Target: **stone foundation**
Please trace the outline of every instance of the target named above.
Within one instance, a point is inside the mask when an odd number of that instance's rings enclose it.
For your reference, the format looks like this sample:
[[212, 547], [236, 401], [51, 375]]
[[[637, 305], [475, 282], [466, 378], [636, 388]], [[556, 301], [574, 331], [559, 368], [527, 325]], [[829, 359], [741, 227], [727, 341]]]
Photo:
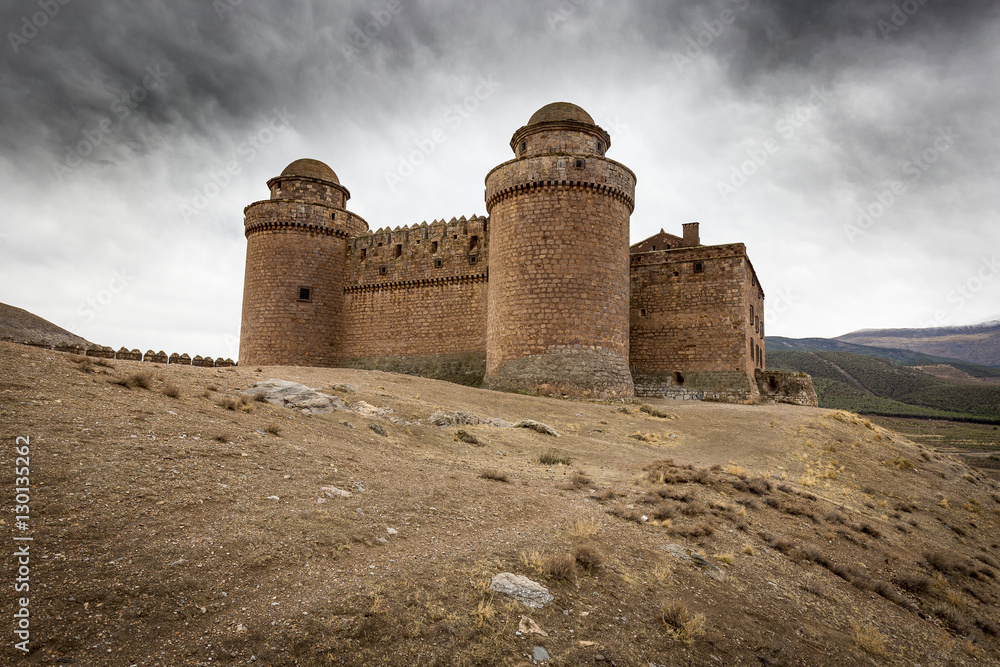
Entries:
[[493, 389], [545, 395], [563, 395], [576, 398], [593, 398], [604, 399], [631, 398], [634, 394], [632, 378], [625, 360], [613, 352], [583, 349], [577, 346], [538, 355], [530, 355], [506, 361], [485, 379], [484, 386]]
[[818, 407], [818, 399], [811, 377], [804, 373], [789, 373], [763, 370], [759, 369], [755, 373], [757, 386], [764, 401], [794, 404], [803, 406]]
[[719, 371], [713, 372], [709, 371], [681, 373], [643, 372], [634, 370], [635, 396], [640, 397], [651, 397], [688, 400], [704, 400], [734, 403], [753, 403], [759, 400], [759, 391], [747, 373], [736, 371], [725, 372]]
[[477, 387], [482, 385], [486, 362], [485, 351], [453, 354], [386, 356], [343, 359], [341, 367], [369, 370], [376, 370], [432, 378]]

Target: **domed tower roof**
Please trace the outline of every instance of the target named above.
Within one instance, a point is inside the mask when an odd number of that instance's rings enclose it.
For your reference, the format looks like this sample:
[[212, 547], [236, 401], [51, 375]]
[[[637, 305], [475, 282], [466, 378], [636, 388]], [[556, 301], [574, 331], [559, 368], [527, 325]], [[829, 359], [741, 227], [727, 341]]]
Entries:
[[591, 125], [596, 125], [592, 117], [584, 109], [577, 105], [567, 102], [555, 102], [546, 105], [535, 112], [528, 121], [527, 126], [530, 126], [545, 122], [550, 122], [571, 121], [585, 123]]
[[594, 154], [603, 156], [611, 142], [609, 134], [597, 125], [589, 113], [579, 106], [568, 102], [554, 102], [541, 107], [530, 118], [527, 124], [518, 129], [513, 135], [510, 145], [516, 156], [520, 158], [543, 154]]
[[339, 185], [340, 181], [336, 174], [329, 166], [322, 162], [314, 159], [302, 158], [294, 161], [287, 166], [281, 173], [280, 177], [307, 177], [332, 182]]

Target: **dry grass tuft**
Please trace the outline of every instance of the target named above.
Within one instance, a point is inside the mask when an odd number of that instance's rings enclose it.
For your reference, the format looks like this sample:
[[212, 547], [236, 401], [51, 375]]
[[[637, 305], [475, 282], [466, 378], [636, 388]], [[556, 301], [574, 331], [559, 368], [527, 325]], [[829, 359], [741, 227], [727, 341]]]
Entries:
[[665, 419], [676, 419], [676, 416], [672, 414], [664, 412], [653, 406], [645, 404], [640, 407], [640, 412], [647, 414], [653, 417]]
[[217, 402], [217, 405], [227, 410], [248, 413], [252, 411], [252, 408], [250, 402], [245, 395], [237, 397], [233, 396], [226, 396]]
[[593, 480], [582, 471], [576, 471], [570, 475], [565, 487], [571, 490], [576, 490], [593, 487]]
[[162, 389], [162, 393], [167, 396], [171, 398], [179, 398], [181, 394], [180, 388], [175, 385], [170, 383], [164, 385]]
[[484, 479], [507, 483], [511, 483], [507, 473], [495, 469], [489, 468], [481, 471], [479, 477]]
[[601, 525], [594, 521], [587, 519], [577, 519], [570, 523], [567, 530], [567, 534], [572, 538], [577, 539], [590, 539], [596, 536], [601, 529]]
[[712, 556], [717, 560], [727, 565], [730, 565], [734, 562], [735, 558], [733, 554], [728, 552], [723, 553], [716, 553]]
[[152, 374], [148, 371], [139, 371], [122, 378], [117, 379], [112, 381], [113, 384], [130, 389], [140, 388], [149, 390], [152, 386], [153, 378]]
[[563, 581], [574, 580], [576, 577], [576, 559], [573, 555], [567, 554], [551, 556], [546, 563], [545, 574], [550, 578], [557, 581]]
[[672, 632], [674, 636], [689, 644], [696, 638], [704, 634], [705, 628], [705, 618], [703, 614], [691, 614], [683, 603], [676, 601], [668, 601], [661, 606], [661, 620]]
[[869, 625], [864, 625], [854, 620], [851, 621], [852, 633], [852, 639], [857, 646], [870, 655], [878, 657], [883, 657], [887, 655], [884, 636], [873, 626]]
[[232, 441], [228, 434], [218, 434], [213, 437], [214, 441], [221, 443], [226, 443]]
[[534, 574], [544, 574], [546, 567], [546, 563], [540, 552], [534, 550], [519, 553], [519, 561], [523, 568]]
[[586, 571], [591, 572], [596, 572], [604, 562], [603, 554], [597, 548], [587, 545], [580, 545], [575, 551], [574, 556], [576, 563]]
[[923, 575], [914, 573], [900, 573], [894, 578], [894, 582], [902, 588], [912, 593], [924, 593], [930, 590], [931, 586], [931, 580], [927, 577]]
[[253, 401], [261, 403], [265, 403], [268, 402], [267, 395], [265, 392], [261, 391], [254, 394], [253, 397]]
[[642, 442], [655, 443], [660, 441], [660, 436], [656, 434], [652, 433], [647, 433], [635, 432], [627, 437], [638, 440]]
[[279, 425], [275, 423], [271, 423], [265, 426], [264, 430], [268, 433], [275, 436], [281, 436], [281, 430]]
[[573, 460], [569, 457], [564, 455], [554, 450], [549, 450], [539, 455], [539, 462], [544, 465], [570, 465]]
[[669, 533], [676, 536], [690, 537], [694, 538], [699, 537], [707, 537], [714, 534], [714, 529], [710, 524], [705, 521], [699, 521], [693, 524], [677, 525], [671, 525], [668, 529]]
[[750, 471], [746, 468], [738, 465], [732, 462], [723, 467], [723, 471], [728, 474], [733, 475], [745, 480], [750, 475]]
[[483, 444], [475, 435], [464, 430], [461, 429], [455, 432], [455, 439], [459, 441], [463, 442], [467, 444], [477, 445], [481, 445]]

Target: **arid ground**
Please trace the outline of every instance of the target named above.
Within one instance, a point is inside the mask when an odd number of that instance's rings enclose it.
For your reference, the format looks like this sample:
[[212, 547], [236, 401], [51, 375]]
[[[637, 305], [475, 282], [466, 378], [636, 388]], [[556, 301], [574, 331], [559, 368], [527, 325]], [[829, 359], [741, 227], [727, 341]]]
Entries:
[[[203, 368], [118, 361], [103, 362], [11, 343], [0, 343], [4, 554], [4, 625], [13, 629], [18, 596], [30, 596], [30, 654], [22, 655], [8, 630], [0, 663], [34, 665], [526, 665], [544, 647], [551, 665], [995, 665], [1000, 658], [1000, 485], [980, 472], [849, 413], [784, 405], [750, 406], [664, 401], [609, 404], [505, 394], [383, 372], [285, 367]], [[239, 392], [272, 377], [295, 381], [340, 398], [351, 410], [315, 415], [246, 398]], [[555, 600], [537, 610], [490, 590], [491, 577], [504, 571], [524, 575], [548, 587]], [[23, 531], [15, 522], [15, 440], [30, 437], [30, 520]], [[546, 423], [561, 435], [482, 424], [433, 425], [434, 412]], [[13, 594], [17, 566], [13, 536], [30, 536], [30, 592]]]

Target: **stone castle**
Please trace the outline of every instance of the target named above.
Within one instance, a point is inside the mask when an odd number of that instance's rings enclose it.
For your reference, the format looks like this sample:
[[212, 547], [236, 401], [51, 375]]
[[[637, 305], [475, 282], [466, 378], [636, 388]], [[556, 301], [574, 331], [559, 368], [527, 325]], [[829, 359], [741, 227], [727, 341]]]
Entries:
[[680, 237], [664, 231], [629, 247], [629, 219], [634, 207], [635, 175], [629, 168], [606, 157], [612, 139], [580, 106], [557, 102], [539, 109], [509, 141], [515, 157], [491, 170], [485, 178], [486, 215], [370, 231], [367, 222], [346, 208], [350, 194], [329, 166], [312, 159], [298, 159], [267, 183], [271, 197], [245, 208], [247, 251], [239, 365], [296, 365], [374, 369], [419, 375], [503, 390], [610, 399], [640, 395], [750, 402], [769, 398], [816, 404], [809, 379], [764, 371], [764, 293], [743, 244], [701, 245], [698, 223], [685, 224]]

